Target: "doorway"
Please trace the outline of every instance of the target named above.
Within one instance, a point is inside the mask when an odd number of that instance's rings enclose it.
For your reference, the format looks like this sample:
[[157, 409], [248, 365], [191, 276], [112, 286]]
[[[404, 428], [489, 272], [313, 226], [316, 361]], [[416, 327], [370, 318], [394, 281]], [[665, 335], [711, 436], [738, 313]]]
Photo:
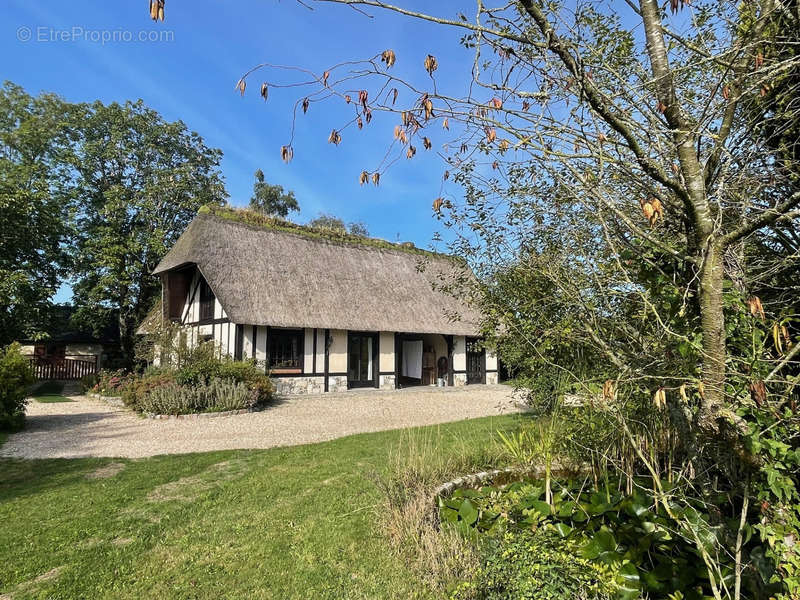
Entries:
[[378, 387], [377, 359], [378, 355], [378, 336], [374, 333], [366, 333], [348, 332], [348, 388], [369, 387]]
[[479, 338], [466, 338], [467, 384], [477, 384], [486, 382], [485, 376], [486, 364], [485, 350]]

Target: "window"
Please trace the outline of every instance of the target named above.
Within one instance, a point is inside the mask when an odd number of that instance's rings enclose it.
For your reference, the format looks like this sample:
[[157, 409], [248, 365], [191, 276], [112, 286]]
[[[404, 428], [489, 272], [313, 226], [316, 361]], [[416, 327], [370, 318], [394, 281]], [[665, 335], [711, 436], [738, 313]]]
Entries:
[[302, 372], [303, 348], [303, 330], [291, 330], [271, 329], [268, 336], [269, 348], [269, 359], [270, 369], [278, 371], [285, 371], [298, 373]]
[[214, 314], [215, 297], [212, 290], [205, 280], [201, 280], [200, 285], [200, 310], [199, 319], [200, 321], [213, 320]]
[[234, 356], [234, 360], [239, 361], [243, 360], [244, 338], [244, 325], [237, 324], [235, 330]]

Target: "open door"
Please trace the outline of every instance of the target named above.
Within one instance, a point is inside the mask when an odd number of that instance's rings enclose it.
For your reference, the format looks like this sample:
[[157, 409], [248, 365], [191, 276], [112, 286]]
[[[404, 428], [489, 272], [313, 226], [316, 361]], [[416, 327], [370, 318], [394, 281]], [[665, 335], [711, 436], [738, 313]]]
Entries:
[[368, 333], [348, 332], [348, 388], [369, 387], [378, 387], [378, 336], [374, 333]]

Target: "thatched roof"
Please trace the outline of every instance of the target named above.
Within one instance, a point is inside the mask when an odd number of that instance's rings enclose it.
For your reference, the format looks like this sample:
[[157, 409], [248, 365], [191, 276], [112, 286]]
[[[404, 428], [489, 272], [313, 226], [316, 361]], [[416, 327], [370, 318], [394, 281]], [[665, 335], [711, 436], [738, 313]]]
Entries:
[[161, 297], [159, 297], [148, 312], [136, 331], [137, 335], [151, 334], [156, 333], [159, 329], [162, 322], [162, 317], [163, 307]]
[[189, 264], [197, 265], [234, 323], [291, 327], [309, 327], [372, 331], [392, 331], [470, 335], [477, 334], [478, 313], [442, 288], [474, 281], [474, 276], [461, 262], [447, 256], [377, 240], [305, 227], [230, 208], [204, 208], [197, 216], [155, 270], [155, 275]]

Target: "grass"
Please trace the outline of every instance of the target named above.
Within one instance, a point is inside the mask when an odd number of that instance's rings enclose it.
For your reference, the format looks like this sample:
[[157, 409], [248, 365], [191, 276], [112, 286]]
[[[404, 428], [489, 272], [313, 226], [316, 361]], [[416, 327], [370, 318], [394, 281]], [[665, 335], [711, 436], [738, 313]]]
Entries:
[[443, 477], [445, 464], [464, 465], [464, 458], [486, 456], [494, 431], [512, 428], [521, 416], [503, 416], [464, 421], [438, 426], [358, 435], [318, 444], [265, 450], [213, 452], [133, 460], [96, 458], [39, 460], [0, 459], [0, 592], [19, 600], [26, 598], [332, 598], [438, 598], [423, 586], [416, 571], [396, 556], [385, 530], [385, 497], [375, 482], [395, 468], [397, 458], [420, 439], [436, 462], [431, 472]]
[[457, 260], [449, 255], [435, 252], [413, 246], [406, 246], [381, 239], [362, 236], [343, 231], [322, 227], [317, 227], [302, 225], [277, 217], [266, 216], [258, 212], [240, 208], [222, 207], [211, 204], [206, 204], [198, 210], [198, 214], [208, 214], [216, 217], [257, 227], [293, 233], [314, 239], [323, 239], [331, 242], [353, 244], [378, 248], [395, 250], [412, 254], [445, 258], [452, 260]]
[[46, 381], [33, 390], [32, 395], [35, 401], [43, 403], [72, 402], [70, 398], [60, 395], [64, 387], [64, 383], [59, 381]]

